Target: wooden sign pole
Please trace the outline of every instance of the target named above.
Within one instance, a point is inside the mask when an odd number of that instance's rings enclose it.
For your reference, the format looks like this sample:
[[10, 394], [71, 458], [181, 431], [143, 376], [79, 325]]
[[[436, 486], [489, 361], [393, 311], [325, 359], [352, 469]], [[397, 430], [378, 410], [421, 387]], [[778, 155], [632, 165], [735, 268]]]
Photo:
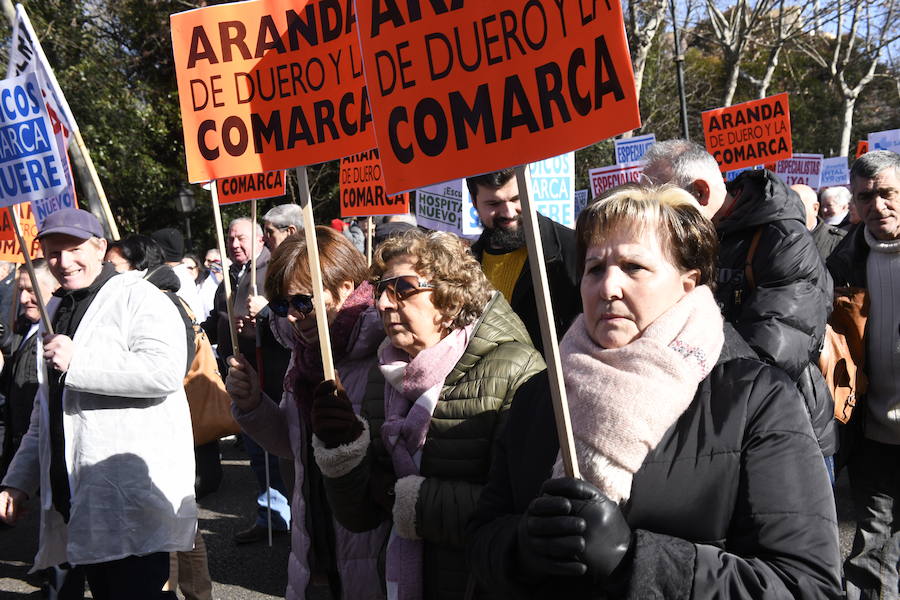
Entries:
[[30, 255], [30, 251], [22, 234], [18, 215], [15, 208], [12, 204], [8, 209], [13, 225], [15, 233], [20, 245], [22, 253], [25, 259], [26, 269], [29, 275], [33, 290], [37, 303], [41, 319], [44, 323], [46, 332], [52, 335], [54, 333], [51, 322], [46, 312], [44, 301]]
[[570, 477], [580, 478], [565, 390], [555, 326], [550, 298], [546, 269], [543, 258], [543, 249], [538, 227], [537, 213], [530, 200], [530, 193], [525, 165], [515, 168], [523, 219], [524, 230], [542, 338], [562, 460], [566, 475]]
[[217, 236], [218, 247], [223, 267], [223, 280], [230, 336], [234, 356], [240, 356], [240, 351], [234, 318], [233, 301], [230, 277], [228, 270], [225, 266], [226, 253], [222, 220], [218, 199], [218, 192], [216, 182], [214, 179], [211, 183], [211, 195], [214, 218], [214, 226]]
[[367, 219], [366, 244], [366, 248], [367, 262], [368, 266], [372, 266], [373, 252], [373, 241], [374, 229], [373, 220], [372, 216], [368, 216]]
[[322, 358], [324, 380], [335, 380], [335, 374], [331, 349], [329, 328], [323, 294], [323, 283], [317, 243], [313, 211], [312, 210], [306, 166], [296, 167], [301, 209], [303, 213], [304, 230], [310, 267], [313, 301]]
[[251, 267], [250, 292], [252, 296], [258, 296], [257, 281], [257, 255], [258, 249], [256, 248], [257, 244], [257, 199], [253, 198], [251, 202]]

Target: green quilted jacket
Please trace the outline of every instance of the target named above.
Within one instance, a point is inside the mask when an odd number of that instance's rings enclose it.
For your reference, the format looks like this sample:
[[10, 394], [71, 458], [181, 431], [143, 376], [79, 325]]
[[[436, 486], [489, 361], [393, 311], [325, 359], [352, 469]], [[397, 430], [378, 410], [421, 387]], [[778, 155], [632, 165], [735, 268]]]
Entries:
[[[463, 598], [470, 583], [465, 561], [465, 529], [488, 477], [495, 446], [503, 429], [511, 402], [519, 386], [545, 367], [543, 359], [532, 345], [523, 324], [500, 294], [495, 292], [462, 357], [447, 378], [433, 416], [423, 451], [420, 472], [424, 477], [415, 506], [415, 530], [425, 543], [424, 562], [425, 597], [429, 599]], [[352, 531], [368, 531], [393, 516], [374, 501], [369, 490], [395, 481], [390, 458], [382, 443], [380, 431], [384, 418], [384, 379], [377, 367], [371, 370], [361, 414], [369, 423], [370, 443], [363, 463], [339, 478], [325, 478], [325, 486], [334, 515], [343, 526]]]

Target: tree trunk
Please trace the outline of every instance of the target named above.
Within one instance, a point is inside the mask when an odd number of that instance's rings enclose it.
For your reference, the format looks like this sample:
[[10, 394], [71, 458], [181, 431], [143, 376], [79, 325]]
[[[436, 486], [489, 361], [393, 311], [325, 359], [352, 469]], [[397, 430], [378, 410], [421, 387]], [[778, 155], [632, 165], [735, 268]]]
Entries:
[[842, 99], [843, 121], [840, 146], [839, 145], [840, 156], [846, 157], [849, 156], [850, 141], [853, 122], [853, 117], [857, 96], [845, 94]]
[[735, 95], [739, 77], [739, 61], [726, 59], [726, 70], [725, 93], [723, 99], [723, 106], [731, 106]]

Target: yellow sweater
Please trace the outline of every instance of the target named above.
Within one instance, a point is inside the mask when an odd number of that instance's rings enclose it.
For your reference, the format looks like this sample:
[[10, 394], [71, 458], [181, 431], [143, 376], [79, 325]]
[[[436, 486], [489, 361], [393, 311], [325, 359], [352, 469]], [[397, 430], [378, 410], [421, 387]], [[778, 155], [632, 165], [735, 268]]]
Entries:
[[501, 292], [507, 301], [510, 303], [515, 284], [519, 277], [527, 257], [527, 248], [523, 246], [513, 251], [502, 254], [492, 254], [486, 251], [482, 255], [482, 267], [487, 278], [496, 289]]

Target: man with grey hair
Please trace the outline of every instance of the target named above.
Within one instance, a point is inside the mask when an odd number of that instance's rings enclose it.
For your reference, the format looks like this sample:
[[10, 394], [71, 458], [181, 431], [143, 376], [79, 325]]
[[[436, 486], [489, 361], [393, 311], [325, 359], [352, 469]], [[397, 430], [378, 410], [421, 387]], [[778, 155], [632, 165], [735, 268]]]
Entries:
[[900, 154], [882, 150], [866, 153], [854, 162], [850, 172], [852, 200], [861, 219], [830, 256], [827, 264], [837, 286], [864, 289], [869, 298], [869, 310], [864, 332], [865, 364], [861, 365], [867, 376], [869, 384], [865, 397], [859, 398], [848, 427], [856, 442], [848, 446], [846, 456], [857, 526], [852, 550], [844, 566], [848, 599], [869, 598], [897, 598], [900, 587], [900, 518], [900, 347]]
[[655, 143], [642, 158], [645, 164], [643, 171], [645, 177], [656, 184], [671, 183], [688, 191], [698, 201], [701, 212], [716, 224], [720, 212], [727, 210], [727, 191], [717, 162], [703, 147], [687, 140], [677, 139]]
[[[291, 355], [277, 340], [267, 322], [262, 326], [257, 324], [256, 314], [267, 308], [267, 300], [262, 294], [270, 253], [263, 244], [263, 229], [248, 218], [239, 218], [232, 221], [228, 227], [226, 249], [232, 262], [227, 272], [232, 285], [234, 318], [236, 322], [239, 351], [263, 377], [264, 389], [270, 397], [280, 398], [284, 375]], [[291, 520], [286, 488], [279, 475], [277, 458], [269, 455], [270, 485], [266, 482], [265, 453], [249, 436], [242, 436], [259, 489], [254, 523], [244, 530], [235, 533], [234, 539], [237, 544], [257, 542], [267, 537], [268, 506], [271, 506], [273, 530], [280, 533], [289, 532]], [[223, 282], [216, 291], [215, 309], [203, 325], [211, 340], [218, 343], [218, 354], [221, 361], [233, 354]], [[252, 293], [251, 257], [256, 254], [256, 297]], [[257, 364], [257, 342], [261, 347], [265, 359], [261, 365]]]
[[262, 217], [263, 229], [263, 241], [270, 254], [287, 237], [303, 231], [303, 225], [302, 210], [298, 204], [282, 204], [272, 208]]
[[781, 367], [796, 383], [806, 403], [813, 427], [833, 481], [833, 455], [836, 449], [836, 436], [833, 423], [833, 401], [816, 363], [832, 301], [832, 282], [805, 223], [805, 212], [801, 202], [782, 180], [767, 170], [747, 170], [725, 186], [716, 161], [700, 146], [684, 139], [655, 143], [645, 156], [644, 175], [656, 184], [675, 183], [697, 198], [701, 210], [715, 225], [720, 241], [715, 295], [725, 317], [764, 361]]
[[847, 230], [852, 226], [850, 213], [851, 191], [842, 186], [835, 186], [823, 189], [820, 193], [819, 200], [819, 215], [826, 224], [838, 227]]

